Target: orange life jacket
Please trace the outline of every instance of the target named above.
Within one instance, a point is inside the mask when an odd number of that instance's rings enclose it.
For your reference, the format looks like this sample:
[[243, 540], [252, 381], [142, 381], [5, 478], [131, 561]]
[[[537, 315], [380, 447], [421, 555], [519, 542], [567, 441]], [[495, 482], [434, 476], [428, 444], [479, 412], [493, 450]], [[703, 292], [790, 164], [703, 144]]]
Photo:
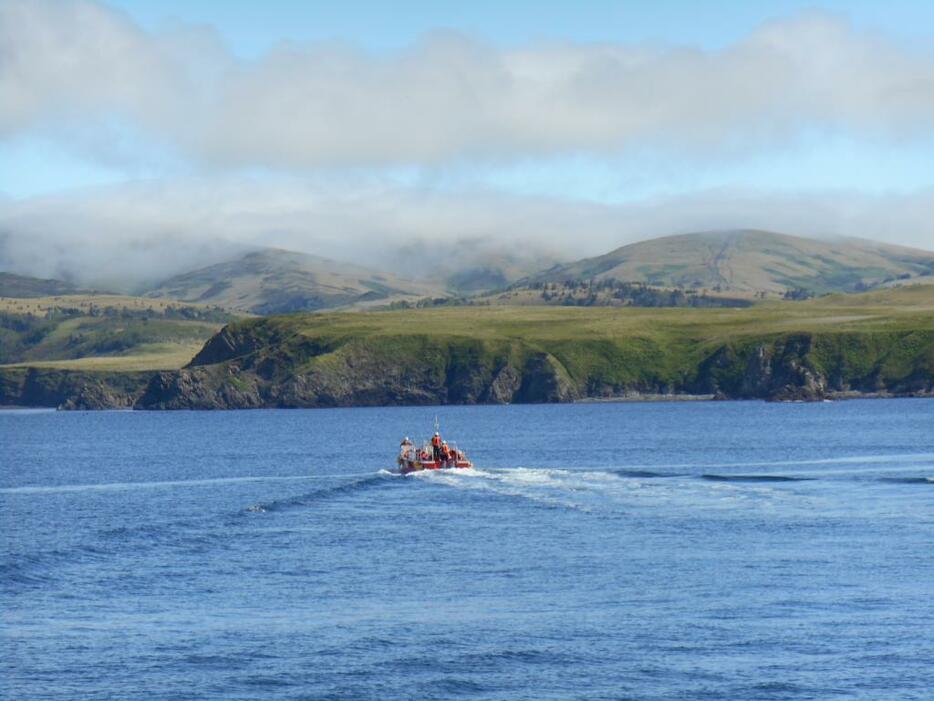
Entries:
[[440, 447], [441, 445], [441, 440], [440, 436], [434, 436], [432, 439], [432, 445], [435, 447]]

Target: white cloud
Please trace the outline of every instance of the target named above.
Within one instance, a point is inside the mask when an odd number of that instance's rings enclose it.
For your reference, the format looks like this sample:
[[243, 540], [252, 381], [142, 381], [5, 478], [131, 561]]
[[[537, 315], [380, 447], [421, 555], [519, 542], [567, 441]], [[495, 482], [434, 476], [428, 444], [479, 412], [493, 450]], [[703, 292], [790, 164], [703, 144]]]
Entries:
[[474, 266], [492, 258], [525, 269], [544, 267], [555, 259], [571, 259], [600, 254], [626, 243], [666, 234], [713, 229], [760, 228], [807, 236], [857, 236], [934, 250], [934, 188], [909, 195], [867, 196], [850, 192], [775, 195], [738, 191], [716, 191], [634, 204], [612, 206], [549, 198], [520, 197], [488, 192], [433, 193], [404, 188], [319, 185], [297, 182], [212, 180], [118, 186], [60, 196], [0, 201], [0, 269], [46, 277], [68, 277], [84, 283], [131, 288], [226, 258], [252, 246], [278, 246], [381, 268], [414, 271], [433, 261], [432, 267]]
[[[406, 50], [376, 55], [341, 45], [282, 45], [256, 59], [237, 59], [209, 27], [148, 33], [119, 12], [89, 0], [0, 0], [0, 139], [55, 139], [84, 158], [135, 172], [134, 159], [202, 175], [17, 200], [0, 196], [0, 268], [44, 276], [69, 276], [86, 283], [138, 285], [205, 264], [248, 246], [275, 245], [378, 266], [412, 267], [423, 254], [464, 266], [503, 255], [520, 267], [597, 254], [625, 243], [663, 234], [719, 228], [757, 227], [805, 235], [854, 235], [934, 249], [934, 182], [919, 182], [916, 193], [864, 195], [853, 191], [770, 194], [738, 187], [613, 206], [549, 196], [525, 197], [469, 187], [457, 172], [559, 162], [564, 154], [631, 164], [655, 153], [661, 169], [717, 167], [722, 158], [800, 145], [827, 131], [852, 141], [930, 143], [934, 140], [934, 53], [854, 30], [842, 19], [814, 14], [766, 25], [724, 50], [614, 44], [555, 44], [502, 48], [450, 33], [429, 35]], [[434, 189], [387, 185], [396, 171], [436, 180]]]
[[901, 138], [934, 133], [934, 53], [908, 49], [882, 37], [857, 32], [841, 19], [815, 14], [765, 25], [741, 42], [721, 51], [611, 44], [533, 46], [503, 49], [452, 34], [430, 35], [405, 51], [377, 56], [348, 47], [284, 45], [253, 61], [237, 60], [208, 28], [148, 34], [120, 13], [86, 0], [0, 0], [0, 136], [37, 128], [106, 131], [108, 122], [127, 123], [195, 164], [225, 167], [297, 168], [394, 164], [434, 164], [477, 157], [501, 159], [583, 151], [602, 154], [648, 143], [703, 152], [726, 152], [788, 142], [806, 127]]

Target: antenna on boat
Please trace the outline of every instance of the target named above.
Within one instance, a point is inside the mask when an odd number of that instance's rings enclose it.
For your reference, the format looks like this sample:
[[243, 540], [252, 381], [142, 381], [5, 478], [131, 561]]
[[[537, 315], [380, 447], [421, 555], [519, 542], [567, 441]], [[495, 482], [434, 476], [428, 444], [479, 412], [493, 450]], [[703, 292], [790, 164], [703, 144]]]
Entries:
[[435, 432], [439, 432], [439, 420], [437, 414], [434, 419], [434, 430]]

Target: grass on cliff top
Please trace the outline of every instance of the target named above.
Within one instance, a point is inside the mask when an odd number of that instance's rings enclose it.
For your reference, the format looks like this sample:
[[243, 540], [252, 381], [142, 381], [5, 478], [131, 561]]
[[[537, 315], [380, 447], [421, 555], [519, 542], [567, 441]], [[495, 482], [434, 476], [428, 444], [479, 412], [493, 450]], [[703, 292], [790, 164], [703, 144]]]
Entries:
[[32, 367], [71, 370], [110, 372], [127, 372], [173, 370], [184, 367], [203, 346], [202, 342], [184, 344], [180, 343], [150, 344], [137, 347], [130, 354], [115, 356], [92, 356], [74, 359], [42, 360], [0, 365], [1, 368]]
[[[749, 336], [802, 332], [895, 332], [909, 330], [934, 331], [934, 285], [919, 285], [855, 295], [835, 295], [805, 302], [769, 302], [742, 309], [562, 307], [517, 307], [503, 306], [443, 307], [388, 312], [310, 313], [244, 320], [241, 325], [267, 325], [281, 331], [334, 340], [381, 337], [394, 347], [400, 343], [398, 336], [433, 338], [453, 337], [504, 342], [493, 345], [511, 347], [510, 341], [543, 342], [573, 368], [575, 354], [585, 353], [575, 341], [624, 341], [626, 357], [614, 364], [633, 366], [656, 359], [659, 348], [679, 347], [694, 355], [699, 347]], [[102, 324], [108, 328], [117, 321], [85, 318], [66, 320], [33, 349], [32, 356], [6, 365], [119, 372], [177, 369], [187, 364], [219, 325], [189, 321], [150, 320], [148, 330], [166, 329], [141, 335], [134, 346], [108, 354], [88, 354], [80, 358], [56, 357], [61, 344], [85, 333], [91, 341], [100, 337], [100, 330], [85, 327]], [[47, 343], [49, 353], [39, 353]], [[131, 321], [134, 328], [143, 322]]]
[[372, 313], [339, 313], [286, 315], [247, 323], [268, 323], [286, 331], [312, 336], [340, 338], [381, 335], [457, 336], [477, 339], [537, 341], [638, 337], [661, 342], [693, 341], [717, 342], [739, 337], [792, 332], [890, 332], [906, 330], [934, 330], [934, 285], [919, 285], [856, 295], [834, 295], [804, 302], [767, 302], [743, 309], [524, 307], [493, 306], [447, 307]]

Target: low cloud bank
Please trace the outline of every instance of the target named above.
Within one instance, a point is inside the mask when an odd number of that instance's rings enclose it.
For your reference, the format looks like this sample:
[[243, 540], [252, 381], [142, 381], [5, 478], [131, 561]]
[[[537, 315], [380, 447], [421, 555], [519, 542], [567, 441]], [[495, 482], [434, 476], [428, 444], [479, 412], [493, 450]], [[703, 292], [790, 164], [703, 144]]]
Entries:
[[630, 242], [667, 234], [716, 229], [758, 228], [812, 237], [855, 236], [934, 250], [934, 188], [908, 195], [867, 196], [846, 192], [778, 195], [733, 191], [713, 191], [676, 198], [613, 206], [570, 200], [513, 196], [494, 192], [429, 193], [403, 188], [378, 187], [342, 189], [298, 183], [190, 181], [119, 186], [61, 196], [0, 201], [0, 269], [44, 277], [62, 277], [84, 283], [133, 290], [171, 275], [229, 258], [257, 246], [277, 246], [415, 276], [423, 270], [455, 271], [492, 262], [519, 271], [541, 269], [554, 261], [597, 255]]
[[[423, 265], [442, 272], [493, 262], [518, 272], [607, 251], [635, 240], [696, 230], [759, 228], [811, 236], [851, 235], [934, 249], [934, 187], [907, 194], [864, 195], [847, 191], [773, 194], [723, 189], [617, 206], [549, 196], [527, 197], [464, 185], [455, 172], [579, 156], [611, 163], [636, 153], [657, 155], [664, 163], [706, 165], [794, 145], [822, 133], [873, 144], [928, 145], [934, 138], [934, 50], [855, 30], [842, 19], [815, 13], [767, 24], [722, 50], [650, 45], [557, 43], [503, 48], [451, 33], [429, 35], [405, 50], [376, 55], [349, 46], [284, 44], [255, 59], [236, 58], [211, 28], [182, 27], [159, 33], [145, 31], [124, 14], [90, 0], [0, 0], [0, 140], [48, 140], [90, 164], [105, 164], [125, 173], [185, 173], [186, 177], [21, 199], [0, 197], [0, 269], [128, 290], [262, 246], [278, 246], [416, 275]], [[439, 187], [398, 186], [392, 171], [438, 174]]]

